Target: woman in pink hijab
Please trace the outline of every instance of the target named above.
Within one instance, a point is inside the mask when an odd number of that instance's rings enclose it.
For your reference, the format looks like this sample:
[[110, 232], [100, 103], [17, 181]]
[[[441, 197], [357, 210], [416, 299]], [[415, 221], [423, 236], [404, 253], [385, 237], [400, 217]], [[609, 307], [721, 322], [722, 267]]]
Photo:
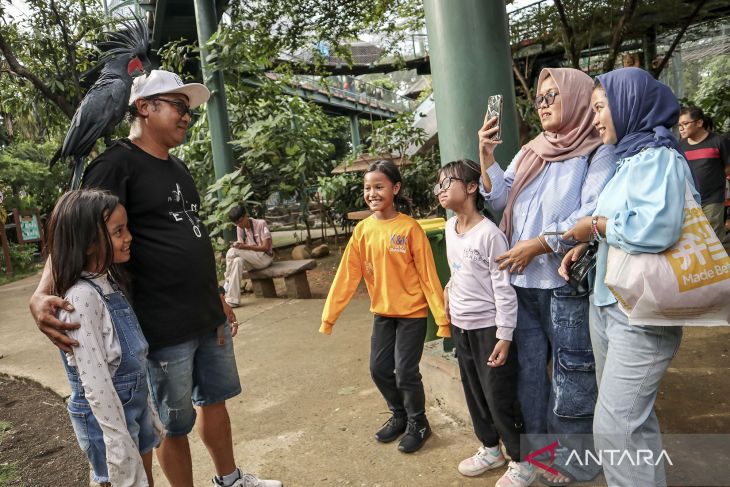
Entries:
[[[519, 365], [518, 392], [526, 434], [590, 434], [597, 392], [595, 370], [588, 326], [588, 290], [571, 288], [558, 273], [562, 255], [570, 248], [571, 242], [564, 242], [557, 233], [569, 230], [580, 217], [593, 214], [598, 196], [615, 171], [615, 157], [612, 146], [604, 146], [593, 126], [590, 104], [593, 82], [589, 76], [575, 69], [547, 68], [540, 73], [535, 104], [544, 131], [520, 149], [505, 171], [495, 161], [494, 150], [498, 142], [490, 138], [497, 133], [496, 118], [487, 120], [479, 132], [482, 193], [488, 205], [495, 211], [504, 211], [500, 227], [506, 234], [511, 249], [495, 259], [502, 268], [509, 269], [518, 300], [517, 325], [514, 336]], [[593, 478], [601, 468], [597, 466], [564, 465], [559, 474], [546, 473], [541, 480], [548, 485], [566, 485], [572, 481]], [[522, 463], [522, 468], [511, 485], [528, 485], [539, 473], [533, 466]], [[552, 384], [549, 378], [547, 366], [552, 363]], [[558, 452], [554, 465], [561, 466]]]

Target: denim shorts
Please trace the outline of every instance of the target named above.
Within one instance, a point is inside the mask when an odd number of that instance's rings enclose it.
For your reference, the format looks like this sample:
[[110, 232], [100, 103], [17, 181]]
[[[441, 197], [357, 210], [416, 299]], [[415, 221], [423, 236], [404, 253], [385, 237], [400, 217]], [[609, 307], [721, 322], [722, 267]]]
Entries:
[[185, 436], [193, 429], [196, 418], [195, 406], [205, 406], [223, 402], [239, 394], [241, 389], [232, 342], [230, 327], [226, 321], [223, 329], [224, 345], [218, 345], [217, 328], [195, 339], [179, 344], [154, 350], [149, 353], [147, 360], [147, 372], [151, 394], [161, 420], [167, 431], [167, 436]]
[[[159, 444], [160, 439], [155, 432], [152, 420], [152, 414], [148, 406], [147, 382], [141, 374], [127, 381], [122, 380], [114, 385], [123, 407], [128, 430], [131, 437], [138, 446], [141, 455], [146, 454]], [[92, 467], [93, 473], [93, 480], [98, 483], [109, 482], [109, 477], [106, 459], [106, 450], [103, 433], [92, 411], [88, 401], [84, 400], [75, 401], [69, 400], [67, 407], [72, 425], [80, 447], [87, 456]]]

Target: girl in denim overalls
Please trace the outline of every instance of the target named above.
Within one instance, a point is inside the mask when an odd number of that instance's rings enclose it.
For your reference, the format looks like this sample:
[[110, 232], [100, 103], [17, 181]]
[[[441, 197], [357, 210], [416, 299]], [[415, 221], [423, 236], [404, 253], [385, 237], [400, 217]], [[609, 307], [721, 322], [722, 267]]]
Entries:
[[146, 380], [146, 360], [148, 345], [129, 303], [109, 273], [113, 266], [129, 260], [131, 236], [127, 227], [126, 211], [115, 196], [100, 190], [82, 190], [65, 193], [58, 201], [49, 221], [49, 243], [54, 292], [74, 305], [74, 311], [61, 311], [59, 317], [62, 321], [81, 324], [79, 328], [66, 333], [79, 343], [72, 354], [61, 354], [71, 389], [68, 410], [80, 446], [90, 459], [95, 483], [117, 486], [152, 486], [151, 465], [152, 450], [161, 440], [162, 427], [151, 405]]

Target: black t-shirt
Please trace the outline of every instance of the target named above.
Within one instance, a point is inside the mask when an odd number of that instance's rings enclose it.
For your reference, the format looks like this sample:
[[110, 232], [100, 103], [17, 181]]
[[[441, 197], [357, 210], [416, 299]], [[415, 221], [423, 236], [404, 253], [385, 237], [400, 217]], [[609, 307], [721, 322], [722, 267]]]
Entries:
[[703, 205], [714, 203], [723, 203], [724, 197], [726, 176], [724, 167], [730, 164], [730, 140], [718, 134], [710, 133], [707, 138], [698, 144], [690, 145], [686, 139], [680, 140], [680, 147], [684, 152], [702, 200]]
[[171, 155], [167, 160], [159, 159], [145, 152], [125, 138], [117, 141], [91, 163], [84, 175], [82, 187], [106, 189], [119, 197], [128, 214], [129, 228], [132, 235], [131, 258], [128, 268], [132, 277], [132, 303], [151, 349], [185, 342], [221, 325], [225, 320], [218, 289], [213, 249], [209, 236], [198, 215], [200, 200], [194, 181], [183, 161]]

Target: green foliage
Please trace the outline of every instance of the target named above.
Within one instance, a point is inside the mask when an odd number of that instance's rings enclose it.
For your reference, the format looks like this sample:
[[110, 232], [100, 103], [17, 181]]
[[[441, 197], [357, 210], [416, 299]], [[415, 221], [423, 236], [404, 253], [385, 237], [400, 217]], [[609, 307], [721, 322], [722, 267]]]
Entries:
[[62, 189], [67, 177], [67, 169], [58, 163], [52, 170], [48, 168], [48, 163], [55, 149], [55, 145], [51, 143], [38, 145], [27, 142], [20, 142], [8, 147], [0, 149], [0, 184], [5, 200], [3, 204], [9, 210], [16, 208], [23, 210], [39, 208], [42, 214], [50, 212], [56, 199], [61, 195]]
[[[415, 217], [424, 217], [434, 213], [438, 205], [432, 193], [432, 189], [439, 166], [439, 157], [436, 149], [423, 156], [415, 156], [411, 158], [412, 164], [407, 164], [400, 167], [403, 180], [403, 195], [410, 199], [412, 212]], [[395, 155], [396, 159], [404, 155], [407, 148], [412, 144], [422, 144], [426, 133], [422, 129], [412, 127], [412, 114], [404, 114], [392, 120], [373, 122], [371, 135], [367, 138], [368, 145], [363, 148], [373, 154]], [[363, 198], [362, 173], [344, 173], [335, 175], [320, 177], [318, 182], [320, 195], [324, 204], [342, 220], [347, 212], [366, 208]], [[355, 159], [353, 154], [349, 159]]]
[[374, 122], [372, 133], [369, 138], [370, 151], [374, 154], [393, 154], [400, 157], [404, 157], [406, 153], [406, 149], [411, 145], [422, 145], [425, 139], [425, 131], [412, 125], [413, 119], [413, 115], [409, 113], [404, 113], [392, 120]]
[[[9, 242], [9, 252], [12, 269], [15, 274], [21, 274], [35, 269], [37, 263], [35, 257], [38, 252], [37, 245], [32, 243], [28, 244], [18, 244], [13, 242]], [[3, 274], [6, 272], [4, 259], [0, 259], [0, 270]]]
[[329, 176], [320, 176], [318, 179], [319, 193], [322, 203], [331, 213], [335, 215], [340, 224], [346, 223], [346, 216], [348, 212], [367, 209], [363, 197], [363, 190], [362, 173], [348, 172]]
[[17, 478], [17, 468], [14, 464], [10, 464], [4, 463], [0, 465], [0, 487], [7, 485], [11, 485], [9, 483]]
[[265, 208], [263, 204], [273, 192], [278, 192], [283, 198], [298, 197], [304, 210], [302, 217], [306, 219], [306, 209], [312, 193], [311, 188], [316, 186], [319, 177], [327, 174], [332, 167], [333, 144], [329, 140], [333, 135], [330, 120], [318, 107], [299, 98], [282, 96], [266, 100], [259, 100], [259, 110], [267, 111], [269, 115], [247, 125], [231, 124], [237, 129], [231, 142], [238, 169], [210, 186], [205, 197], [205, 205], [209, 213], [208, 224], [212, 235], [217, 235], [228, 224], [226, 214], [234, 205], [244, 202], [258, 206], [258, 213], [263, 215]]
[[0, 23], [0, 36], [19, 64], [47, 89], [47, 93], [41, 94], [36, 84], [30, 82], [29, 78], [9, 73], [0, 75], [0, 112], [4, 118], [12, 118], [13, 137], [25, 140], [52, 140], [61, 141], [70, 118], [81, 99], [86, 88], [83, 74], [91, 69], [96, 60], [95, 49], [89, 40], [95, 40], [103, 29], [105, 19], [100, 2], [89, 0], [26, 0], [25, 5], [32, 14], [14, 17], [16, 10], [11, 10], [0, 3], [0, 9], [4, 22]]
[[730, 75], [730, 54], [725, 54], [716, 57], [704, 65], [699, 74], [700, 80], [694, 98], [696, 104], [708, 115], [712, 118], [715, 124], [715, 131], [720, 133], [730, 131]]
[[416, 158], [413, 164], [405, 166], [401, 168], [403, 178], [405, 194], [411, 199], [413, 215], [416, 218], [423, 218], [435, 214], [440, 207], [436, 198], [433, 194], [432, 189], [437, 179], [437, 174], [440, 167], [440, 159], [438, 151], [432, 151], [427, 156]]

